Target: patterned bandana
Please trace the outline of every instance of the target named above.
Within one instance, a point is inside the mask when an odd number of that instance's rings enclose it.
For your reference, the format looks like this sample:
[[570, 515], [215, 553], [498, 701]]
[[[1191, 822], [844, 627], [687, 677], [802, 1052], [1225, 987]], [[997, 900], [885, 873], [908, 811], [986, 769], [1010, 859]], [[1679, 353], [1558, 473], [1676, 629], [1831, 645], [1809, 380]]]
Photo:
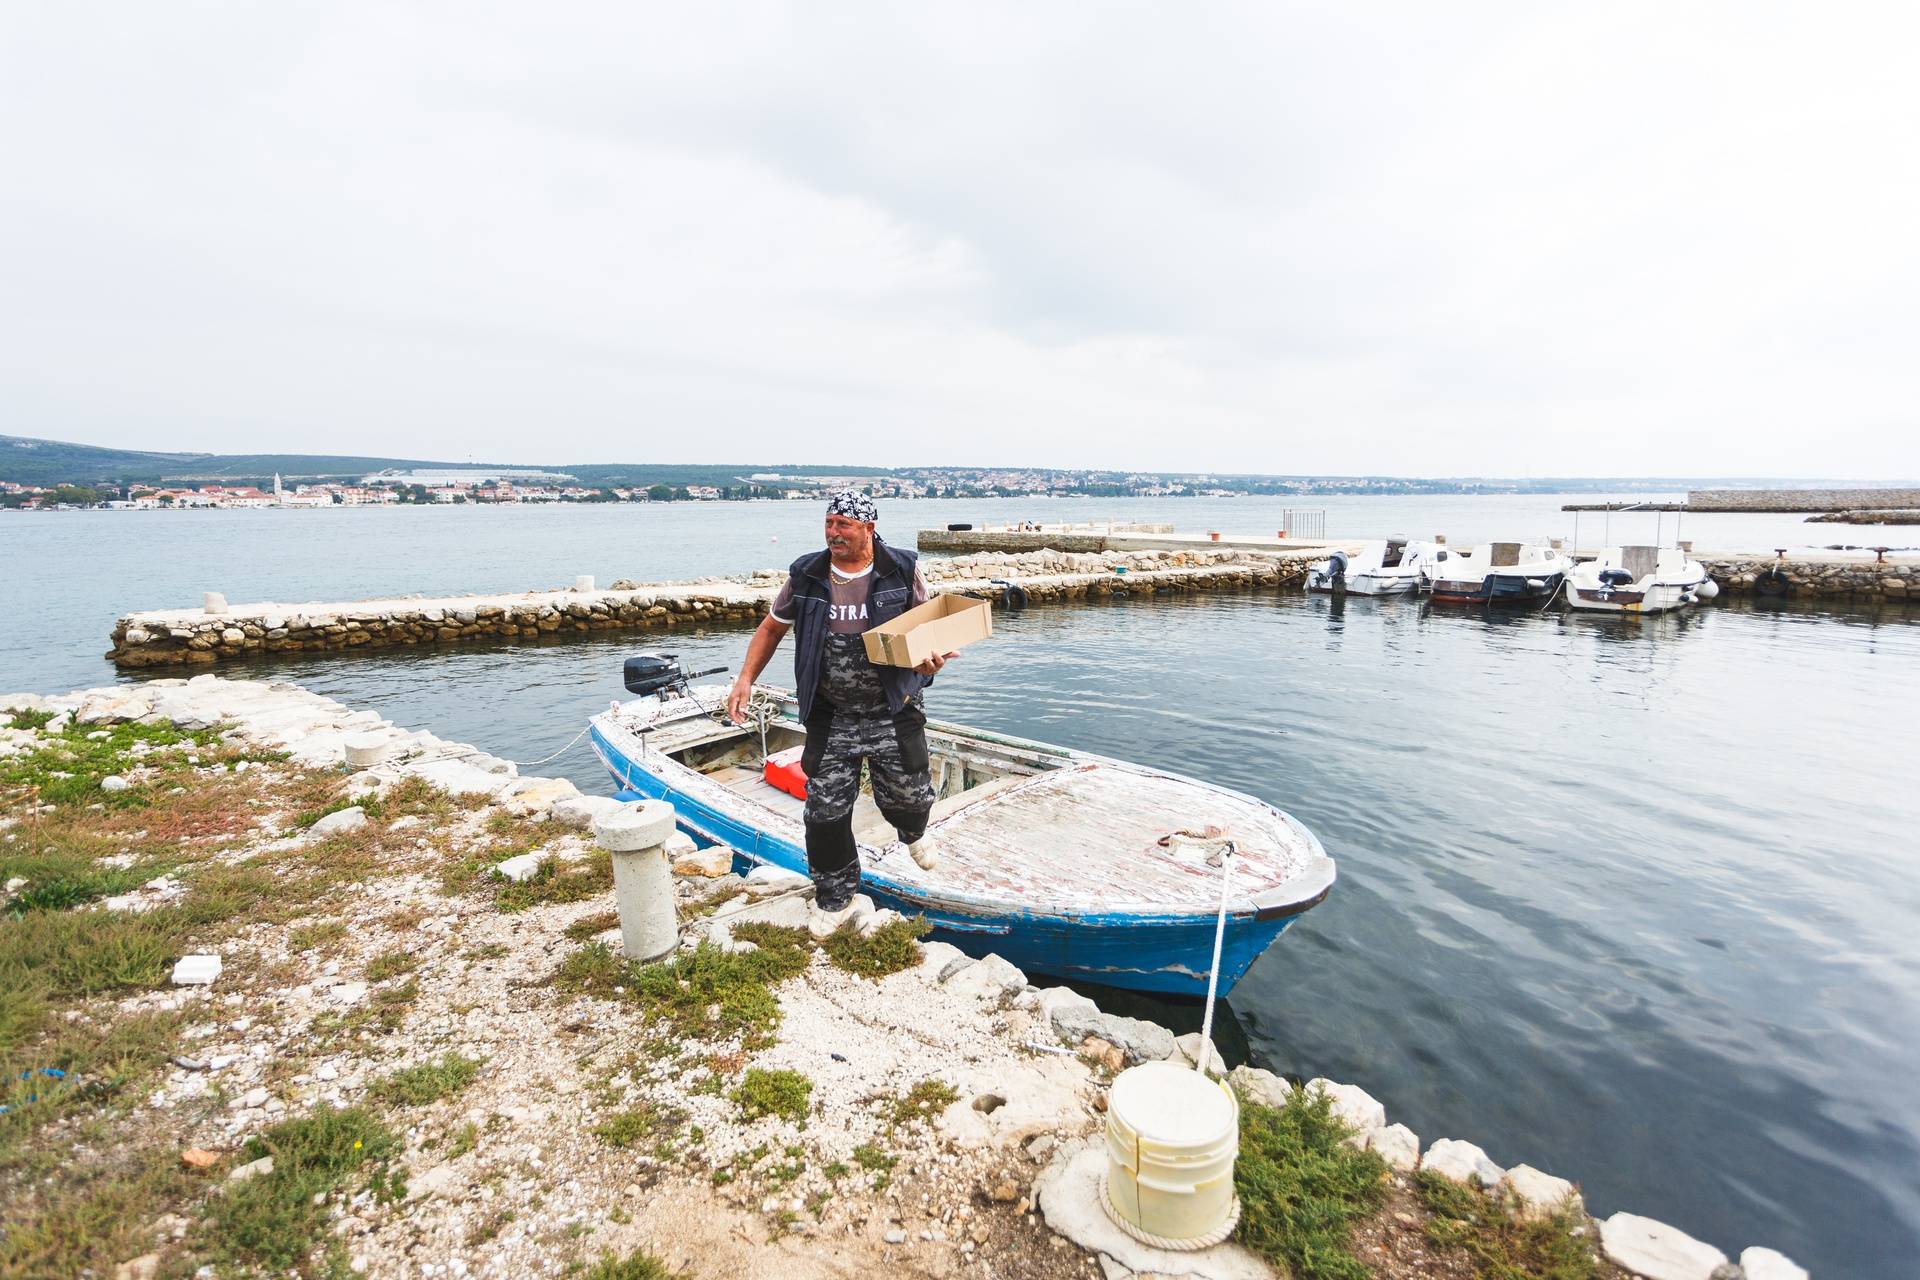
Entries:
[[869, 523], [877, 523], [877, 509], [870, 497], [856, 490], [844, 489], [830, 494], [827, 515], [838, 515]]

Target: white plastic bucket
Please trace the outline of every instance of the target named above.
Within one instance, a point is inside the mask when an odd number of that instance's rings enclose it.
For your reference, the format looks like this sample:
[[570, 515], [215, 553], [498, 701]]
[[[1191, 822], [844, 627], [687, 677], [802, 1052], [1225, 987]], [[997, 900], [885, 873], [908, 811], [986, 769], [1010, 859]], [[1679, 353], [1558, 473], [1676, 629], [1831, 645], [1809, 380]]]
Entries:
[[1108, 1156], [1107, 1197], [1115, 1215], [1141, 1232], [1171, 1241], [1199, 1240], [1222, 1232], [1232, 1216], [1234, 1201], [1233, 1171], [1238, 1147], [1238, 1103], [1228, 1086], [1186, 1067], [1163, 1061], [1143, 1064], [1122, 1072], [1110, 1087], [1106, 1136]]

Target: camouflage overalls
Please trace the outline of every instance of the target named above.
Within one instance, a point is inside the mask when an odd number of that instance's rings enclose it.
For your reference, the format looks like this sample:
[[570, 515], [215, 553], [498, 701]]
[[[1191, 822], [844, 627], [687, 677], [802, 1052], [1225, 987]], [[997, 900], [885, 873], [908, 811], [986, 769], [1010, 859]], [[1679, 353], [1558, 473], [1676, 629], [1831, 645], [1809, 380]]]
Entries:
[[815, 708], [810, 718], [802, 766], [808, 778], [805, 816], [818, 903], [830, 909], [842, 904], [859, 888], [860, 865], [851, 827], [851, 813], [858, 797], [862, 762], [868, 767], [875, 804], [907, 844], [923, 837], [934, 798], [920, 694], [914, 694], [899, 713], [890, 713], [887, 695], [858, 635], [827, 635]]

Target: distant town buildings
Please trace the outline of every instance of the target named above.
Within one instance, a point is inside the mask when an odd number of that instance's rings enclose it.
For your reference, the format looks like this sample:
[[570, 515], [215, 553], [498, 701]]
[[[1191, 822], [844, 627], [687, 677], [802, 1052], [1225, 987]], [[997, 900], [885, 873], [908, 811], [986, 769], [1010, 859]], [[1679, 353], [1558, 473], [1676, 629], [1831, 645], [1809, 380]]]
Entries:
[[1079, 469], [931, 467], [880, 474], [851, 474], [843, 472], [752, 473], [734, 476], [731, 483], [583, 485], [565, 472], [507, 468], [431, 469], [381, 472], [353, 482], [288, 483], [276, 474], [268, 487], [214, 482], [170, 482], [165, 485], [106, 486], [76, 483], [42, 487], [0, 481], [0, 507], [155, 509], [310, 508], [398, 504], [437, 505], [502, 505], [767, 499], [815, 500], [828, 490], [852, 486], [880, 498], [1100, 497], [1228, 497], [1254, 495], [1476, 493], [1546, 492], [1530, 482], [1353, 477], [1290, 477], [1120, 472]]

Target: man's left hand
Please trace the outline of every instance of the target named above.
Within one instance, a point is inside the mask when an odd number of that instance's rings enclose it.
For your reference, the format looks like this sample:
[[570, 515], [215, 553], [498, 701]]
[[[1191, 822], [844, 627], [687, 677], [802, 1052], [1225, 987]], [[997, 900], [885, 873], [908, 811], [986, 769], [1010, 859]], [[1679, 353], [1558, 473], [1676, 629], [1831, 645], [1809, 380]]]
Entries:
[[913, 668], [917, 673], [927, 676], [936, 675], [944, 666], [947, 662], [957, 656], [957, 652], [950, 652], [940, 655], [933, 655]]

